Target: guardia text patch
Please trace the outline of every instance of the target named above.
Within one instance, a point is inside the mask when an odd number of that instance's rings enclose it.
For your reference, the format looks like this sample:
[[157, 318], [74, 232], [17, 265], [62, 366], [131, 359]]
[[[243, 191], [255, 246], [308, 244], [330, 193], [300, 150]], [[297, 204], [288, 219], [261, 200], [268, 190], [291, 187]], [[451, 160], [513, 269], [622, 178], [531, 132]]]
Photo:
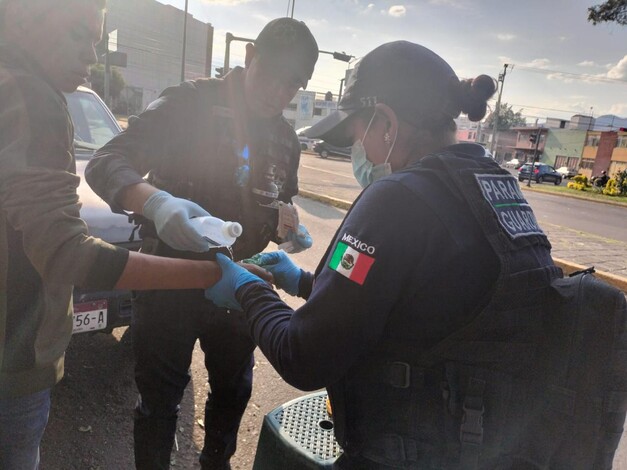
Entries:
[[498, 219], [500, 224], [510, 237], [515, 238], [532, 235], [543, 235], [544, 233], [539, 226], [530, 206], [524, 197], [517, 182], [512, 176], [504, 175], [475, 175], [485, 200], [491, 205]]

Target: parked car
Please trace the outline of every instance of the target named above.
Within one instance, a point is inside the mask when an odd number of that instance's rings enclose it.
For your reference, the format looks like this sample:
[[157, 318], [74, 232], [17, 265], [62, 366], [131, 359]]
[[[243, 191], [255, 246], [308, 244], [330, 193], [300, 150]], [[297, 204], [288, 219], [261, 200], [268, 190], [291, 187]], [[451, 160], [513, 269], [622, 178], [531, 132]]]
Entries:
[[312, 126], [306, 126], [295, 131], [298, 137], [300, 144], [302, 150], [309, 150], [313, 151], [315, 145], [322, 141], [319, 139], [313, 139], [308, 137], [304, 135], [305, 131]]
[[512, 159], [504, 162], [503, 165], [507, 168], [519, 168], [521, 164], [520, 163], [518, 159], [514, 158]]
[[577, 175], [578, 171], [574, 169], [566, 167], [567, 166], [563, 166], [559, 168], [556, 171], [561, 174], [563, 178], [568, 179], [569, 179]]
[[[134, 225], [130, 223], [127, 216], [113, 213], [107, 204], [94, 193], [84, 179], [85, 167], [95, 151], [120, 132], [121, 128], [113, 115], [96, 93], [86, 87], [80, 87], [77, 91], [65, 95], [68, 103], [68, 107], [74, 126], [74, 142], [76, 157], [77, 174], [81, 177], [78, 193], [82, 205], [81, 216], [88, 226], [90, 234], [112, 244], [135, 250], [139, 248], [139, 240], [132, 241]], [[130, 325], [132, 310], [130, 291], [100, 291], [84, 290], [77, 287], [74, 290], [74, 333], [79, 333], [96, 331], [109, 332], [116, 327]]]
[[327, 158], [330, 156], [337, 156], [341, 157], [350, 158], [351, 156], [351, 147], [338, 147], [330, 144], [324, 141], [321, 141], [314, 146], [314, 152], [318, 153], [321, 158]]
[[[546, 164], [540, 163], [534, 163], [531, 179], [537, 183], [548, 182], [552, 182], [556, 185], [561, 184], [563, 178], [561, 174], [557, 172], [554, 168]], [[526, 163], [520, 167], [518, 174], [518, 180], [521, 182], [530, 178], [532, 163]]]

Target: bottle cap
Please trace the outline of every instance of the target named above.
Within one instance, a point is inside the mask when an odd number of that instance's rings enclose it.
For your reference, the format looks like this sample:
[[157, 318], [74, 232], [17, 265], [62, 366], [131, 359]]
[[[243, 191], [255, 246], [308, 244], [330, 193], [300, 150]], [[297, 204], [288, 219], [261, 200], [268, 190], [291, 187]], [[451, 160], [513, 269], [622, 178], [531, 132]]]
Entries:
[[237, 238], [238, 237], [242, 234], [243, 230], [242, 225], [236, 222], [228, 222], [228, 221], [224, 223], [223, 229], [226, 234], [228, 234], [228, 236]]

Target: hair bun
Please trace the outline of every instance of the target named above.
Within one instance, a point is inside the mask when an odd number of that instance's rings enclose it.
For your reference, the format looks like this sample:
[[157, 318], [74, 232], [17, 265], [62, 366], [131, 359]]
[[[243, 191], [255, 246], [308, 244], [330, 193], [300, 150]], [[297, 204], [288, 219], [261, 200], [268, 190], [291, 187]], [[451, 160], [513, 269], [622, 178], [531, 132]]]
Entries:
[[476, 122], [481, 120], [486, 115], [487, 109], [487, 101], [495, 94], [497, 87], [497, 83], [495, 79], [486, 75], [481, 75], [473, 79], [469, 79], [461, 80], [459, 89], [460, 107], [463, 113], [468, 115], [469, 120]]

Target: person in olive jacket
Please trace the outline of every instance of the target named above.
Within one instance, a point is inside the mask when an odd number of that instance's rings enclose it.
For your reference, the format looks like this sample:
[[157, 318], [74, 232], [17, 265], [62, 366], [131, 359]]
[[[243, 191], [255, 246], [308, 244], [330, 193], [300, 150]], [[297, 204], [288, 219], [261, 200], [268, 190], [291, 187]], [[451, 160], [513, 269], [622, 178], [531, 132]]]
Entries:
[[[89, 236], [86, 224], [80, 219], [73, 142], [73, 127], [62, 92], [72, 92], [85, 81], [91, 64], [96, 62], [94, 46], [101, 38], [105, 0], [0, 0], [0, 468], [26, 470], [38, 467], [40, 442], [48, 419], [51, 388], [63, 377], [64, 353], [72, 333], [72, 286], [101, 289], [206, 288], [220, 277], [213, 262], [172, 259], [130, 252]], [[176, 210], [169, 210], [178, 200], [172, 196], [161, 211], [180, 236], [202, 241], [201, 237]], [[193, 203], [182, 201], [184, 205], [193, 208]]]

